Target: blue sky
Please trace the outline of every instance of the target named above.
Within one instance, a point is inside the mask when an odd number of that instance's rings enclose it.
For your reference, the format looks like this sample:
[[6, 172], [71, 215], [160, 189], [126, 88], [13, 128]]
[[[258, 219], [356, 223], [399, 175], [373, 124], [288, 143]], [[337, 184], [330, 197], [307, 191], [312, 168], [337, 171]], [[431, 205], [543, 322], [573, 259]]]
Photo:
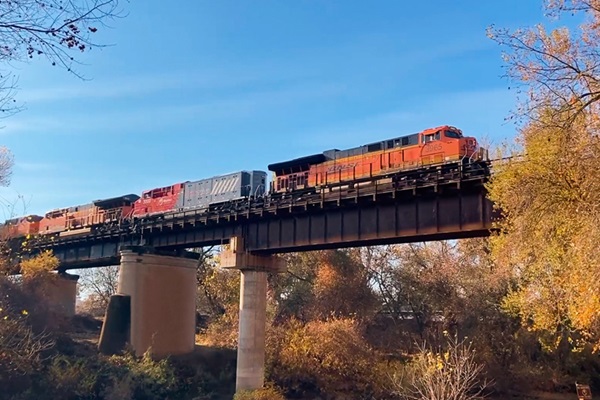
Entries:
[[84, 63], [78, 70], [89, 80], [82, 80], [40, 61], [10, 66], [20, 75], [18, 100], [26, 105], [25, 111], [1, 121], [0, 143], [12, 149], [16, 160], [11, 188], [0, 189], [1, 199], [23, 198], [27, 213], [43, 214], [49, 209], [77, 204], [166, 185], [246, 169], [266, 170], [267, 164], [336, 148], [343, 149], [444, 124], [456, 125], [466, 133], [496, 144], [515, 135], [515, 126], [504, 121], [515, 102], [515, 95], [502, 75], [500, 47], [486, 37], [485, 30], [491, 24], [514, 29], [543, 21], [542, 0], [513, 0], [493, 1], [471, 0], [410, 2], [395, 0], [362, 1], [296, 0], [224, 0], [173, 2], [146, 0], [124, 3], [129, 16], [111, 23], [111, 29], [99, 31], [97, 39], [112, 46], [94, 49], [78, 58]]

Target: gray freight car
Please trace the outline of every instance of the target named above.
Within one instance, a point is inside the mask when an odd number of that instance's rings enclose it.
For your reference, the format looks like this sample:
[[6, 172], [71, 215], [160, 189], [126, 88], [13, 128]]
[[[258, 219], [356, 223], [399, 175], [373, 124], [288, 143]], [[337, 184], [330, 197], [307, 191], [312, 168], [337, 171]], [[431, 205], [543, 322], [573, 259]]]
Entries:
[[259, 197], [264, 195], [265, 192], [267, 173], [262, 171], [242, 171], [238, 172], [214, 177], [197, 181], [184, 183], [184, 192], [178, 201], [178, 208], [186, 210], [190, 209], [205, 208], [212, 204], [222, 203], [250, 197]]

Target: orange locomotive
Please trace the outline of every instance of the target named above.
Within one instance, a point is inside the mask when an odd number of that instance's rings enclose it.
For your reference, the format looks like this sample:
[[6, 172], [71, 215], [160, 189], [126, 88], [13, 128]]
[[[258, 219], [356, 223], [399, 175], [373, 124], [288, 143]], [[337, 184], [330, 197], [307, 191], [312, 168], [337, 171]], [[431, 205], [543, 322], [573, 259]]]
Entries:
[[94, 201], [93, 203], [77, 206], [53, 210], [46, 213], [39, 223], [39, 234], [45, 234], [60, 233], [61, 236], [72, 234], [86, 233], [91, 231], [92, 226], [119, 222], [131, 214], [133, 207], [133, 203], [140, 197], [133, 194], [107, 199]]
[[358, 180], [366, 178], [384, 176], [407, 170], [413, 170], [434, 165], [453, 164], [480, 161], [485, 157], [485, 150], [479, 147], [475, 138], [463, 136], [462, 131], [452, 126], [442, 126], [421, 131], [422, 132], [362, 146], [342, 151], [335, 149], [323, 153], [269, 165], [269, 170], [275, 172], [270, 192], [281, 193], [295, 190], [313, 188]]
[[4, 224], [0, 225], [0, 239], [5, 240], [14, 237], [34, 235], [39, 232], [40, 222], [43, 217], [35, 215], [29, 215], [27, 216], [14, 218], [6, 221]]

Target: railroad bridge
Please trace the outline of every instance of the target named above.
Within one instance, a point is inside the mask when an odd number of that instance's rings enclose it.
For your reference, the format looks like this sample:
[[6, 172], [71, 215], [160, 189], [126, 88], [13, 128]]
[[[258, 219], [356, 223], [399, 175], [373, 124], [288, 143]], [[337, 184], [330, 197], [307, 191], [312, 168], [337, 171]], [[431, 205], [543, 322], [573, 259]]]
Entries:
[[[298, 193], [267, 197], [207, 210], [172, 213], [159, 218], [138, 220], [130, 224], [111, 227], [91, 233], [41, 240], [30, 243], [35, 251], [52, 250], [59, 259], [61, 273], [71, 269], [121, 264], [118, 291], [128, 299], [128, 328], [111, 328], [111, 305], [108, 310], [100, 344], [110, 342], [111, 332], [127, 330], [127, 339], [139, 355], [151, 347], [160, 356], [193, 351], [195, 326], [196, 260], [182, 257], [187, 249], [211, 245], [230, 244], [229, 249], [221, 254], [221, 266], [239, 269], [241, 273], [240, 317], [236, 390], [262, 388], [264, 376], [265, 325], [266, 311], [266, 279], [268, 273], [280, 272], [286, 268], [274, 254], [287, 252], [485, 236], [489, 235], [494, 215], [492, 204], [486, 197], [485, 184], [489, 177], [489, 165], [462, 165], [456, 170], [442, 172], [438, 170], [420, 171], [399, 176], [381, 177], [354, 182], [350, 185], [321, 187], [316, 193]], [[70, 288], [74, 288], [72, 279], [67, 281]]]
[[244, 237], [244, 250], [262, 256], [288, 252], [449, 239], [484, 236], [488, 235], [492, 224], [493, 214], [492, 204], [486, 197], [485, 183], [489, 177], [487, 169], [463, 168], [443, 174], [404, 176], [402, 180], [383, 179], [363, 180], [352, 187], [322, 187], [318, 193], [260, 199], [251, 203], [237, 203], [236, 207], [175, 213], [155, 219], [140, 220], [131, 225], [123, 225], [95, 233], [32, 242], [31, 246], [36, 250], [52, 250], [61, 262], [61, 270], [119, 264], [121, 247], [143, 245], [174, 254], [187, 249], [213, 245], [228, 244], [231, 237]]

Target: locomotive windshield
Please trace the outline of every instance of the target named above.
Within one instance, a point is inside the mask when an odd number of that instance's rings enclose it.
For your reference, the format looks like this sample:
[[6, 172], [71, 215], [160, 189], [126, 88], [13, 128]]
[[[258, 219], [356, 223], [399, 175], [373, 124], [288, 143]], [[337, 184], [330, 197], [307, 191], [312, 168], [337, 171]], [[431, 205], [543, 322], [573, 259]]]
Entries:
[[448, 130], [446, 131], [445, 132], [445, 136], [449, 138], [457, 138], [455, 139], [461, 138], [461, 135], [457, 132]]

